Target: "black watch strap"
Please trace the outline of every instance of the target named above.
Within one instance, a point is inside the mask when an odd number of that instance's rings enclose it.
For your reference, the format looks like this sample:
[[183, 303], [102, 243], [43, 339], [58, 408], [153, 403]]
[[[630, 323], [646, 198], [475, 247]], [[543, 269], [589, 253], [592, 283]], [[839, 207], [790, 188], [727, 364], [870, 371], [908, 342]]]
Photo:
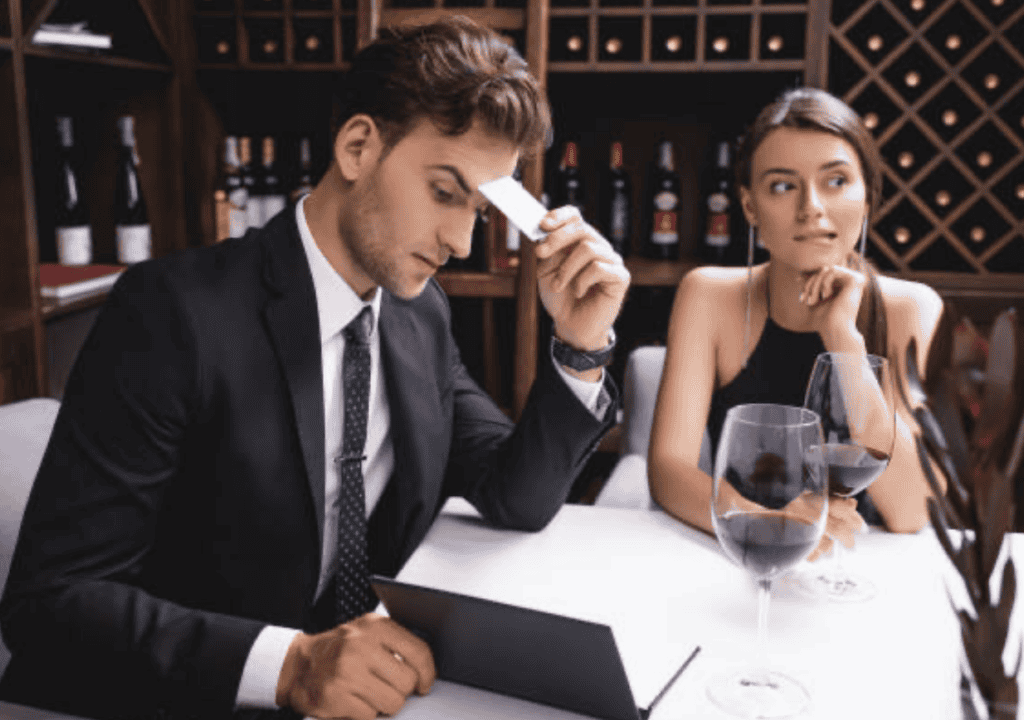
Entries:
[[564, 343], [555, 336], [551, 336], [551, 351], [554, 358], [559, 364], [577, 371], [587, 371], [607, 365], [611, 360], [616, 343], [614, 330], [609, 330], [609, 342], [605, 347], [595, 351], [584, 351], [578, 350]]

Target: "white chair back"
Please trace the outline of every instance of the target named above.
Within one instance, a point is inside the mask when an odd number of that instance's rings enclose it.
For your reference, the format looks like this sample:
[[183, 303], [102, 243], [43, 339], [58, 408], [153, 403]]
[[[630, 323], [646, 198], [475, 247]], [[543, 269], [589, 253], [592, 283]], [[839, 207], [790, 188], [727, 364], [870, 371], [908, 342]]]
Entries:
[[[50, 436], [60, 403], [52, 398], [36, 398], [0, 406], [0, 595], [2, 595], [9, 572], [11, 560], [27, 500]], [[10, 658], [10, 653], [0, 637], [0, 677], [5, 670]]]

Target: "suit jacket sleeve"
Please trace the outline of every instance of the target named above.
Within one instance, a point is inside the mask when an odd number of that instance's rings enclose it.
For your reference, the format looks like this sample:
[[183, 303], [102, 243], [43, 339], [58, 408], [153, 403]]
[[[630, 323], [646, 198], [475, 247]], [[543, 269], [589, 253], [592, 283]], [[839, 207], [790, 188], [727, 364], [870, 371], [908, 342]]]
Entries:
[[614, 422], [618, 396], [614, 383], [605, 372], [605, 387], [612, 400], [603, 419], [597, 419], [564, 382], [547, 353], [539, 360], [537, 376], [520, 419], [514, 426], [472, 378], [459, 358], [457, 350], [453, 350], [454, 423], [452, 447], [446, 481], [446, 495], [461, 495], [473, 504], [489, 522], [502, 527], [534, 531], [541, 529], [552, 519], [566, 499], [574, 481], [606, 432]]
[[81, 713], [126, 714], [146, 711], [148, 702], [190, 712], [199, 708], [221, 716], [229, 715], [247, 654], [263, 623], [184, 607], [148, 593], [145, 565], [160, 519], [162, 497], [179, 470], [190, 420], [196, 408], [199, 368], [191, 329], [174, 302], [175, 292], [153, 267], [138, 266], [127, 271], [114, 288], [76, 362], [28, 503], [0, 610], [3, 635], [17, 661], [20, 656], [52, 671], [51, 695], [107, 697], [111, 706], [73, 706]]

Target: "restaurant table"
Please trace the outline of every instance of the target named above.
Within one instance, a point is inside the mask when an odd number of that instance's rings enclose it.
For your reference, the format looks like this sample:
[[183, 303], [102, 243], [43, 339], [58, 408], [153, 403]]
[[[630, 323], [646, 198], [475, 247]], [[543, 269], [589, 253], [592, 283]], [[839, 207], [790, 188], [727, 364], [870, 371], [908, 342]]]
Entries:
[[[532, 533], [498, 530], [486, 525], [466, 502], [453, 499], [399, 574], [398, 580], [611, 625], [638, 706], [646, 707], [697, 644], [702, 650], [651, 713], [651, 720], [730, 717], [710, 702], [704, 689], [709, 675], [755, 657], [757, 597], [753, 578], [726, 556], [714, 538], [687, 526], [663, 512], [566, 505], [542, 532]], [[930, 528], [912, 536], [875, 531], [858, 536], [856, 549], [844, 558], [849, 570], [867, 575], [879, 589], [874, 599], [852, 605], [805, 598], [786, 575], [774, 583], [768, 618], [768, 656], [775, 667], [802, 681], [812, 695], [812, 705], [800, 718], [879, 720], [958, 720], [959, 632], [947, 590], [957, 596], [956, 574]], [[404, 720], [478, 719], [567, 720], [583, 716], [438, 680], [430, 696], [411, 697], [398, 717]], [[1009, 668], [1015, 665], [1019, 640], [1003, 654]], [[1011, 555], [1020, 558], [1020, 536], [1012, 536]], [[1011, 636], [1020, 638], [1018, 611], [1011, 621]], [[821, 566], [804, 562], [796, 570]]]
[[[756, 586], [747, 572], [730, 561], [713, 538], [689, 527], [662, 512], [565, 505], [543, 531], [532, 533], [496, 529], [485, 524], [466, 501], [450, 499], [428, 535], [398, 575], [398, 580], [611, 625], [637, 705], [646, 707], [697, 645], [702, 649], [653, 711], [650, 720], [728, 718], [708, 700], [704, 686], [710, 675], [754, 657], [756, 642]], [[812, 705], [798, 718], [820, 720], [960, 720], [957, 691], [959, 647], [958, 629], [947, 592], [957, 595], [956, 576], [930, 528], [912, 536], [873, 532], [858, 536], [856, 550], [845, 557], [848, 569], [867, 575], [878, 587], [877, 597], [865, 603], [841, 604], [800, 596], [786, 575], [773, 585], [768, 624], [768, 656], [774, 665], [802, 681], [812, 694]], [[396, 717], [400, 720], [581, 720], [584, 716], [479, 689], [438, 680], [427, 697], [412, 696]], [[0, 702], [0, 718], [7, 720], [74, 720], [62, 715]], [[1017, 607], [1011, 619], [1011, 637], [1003, 659], [1013, 668], [1022, 635]], [[1013, 535], [1010, 553], [1019, 564], [1023, 538]]]

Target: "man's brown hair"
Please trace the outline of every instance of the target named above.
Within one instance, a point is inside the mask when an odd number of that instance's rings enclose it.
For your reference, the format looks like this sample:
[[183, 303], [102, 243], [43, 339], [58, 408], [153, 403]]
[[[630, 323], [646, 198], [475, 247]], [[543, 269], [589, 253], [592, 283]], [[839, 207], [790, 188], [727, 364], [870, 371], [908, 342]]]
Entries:
[[370, 115], [380, 127], [386, 148], [391, 149], [421, 118], [428, 118], [445, 134], [455, 136], [467, 131], [475, 119], [481, 120], [485, 128], [506, 138], [521, 149], [550, 144], [552, 131], [550, 111], [544, 91], [530, 74], [523, 58], [497, 33], [463, 16], [452, 16], [430, 24], [382, 29], [379, 38], [356, 54], [349, 71], [341, 78], [337, 94], [342, 109], [336, 123], [340, 126], [356, 113]]

